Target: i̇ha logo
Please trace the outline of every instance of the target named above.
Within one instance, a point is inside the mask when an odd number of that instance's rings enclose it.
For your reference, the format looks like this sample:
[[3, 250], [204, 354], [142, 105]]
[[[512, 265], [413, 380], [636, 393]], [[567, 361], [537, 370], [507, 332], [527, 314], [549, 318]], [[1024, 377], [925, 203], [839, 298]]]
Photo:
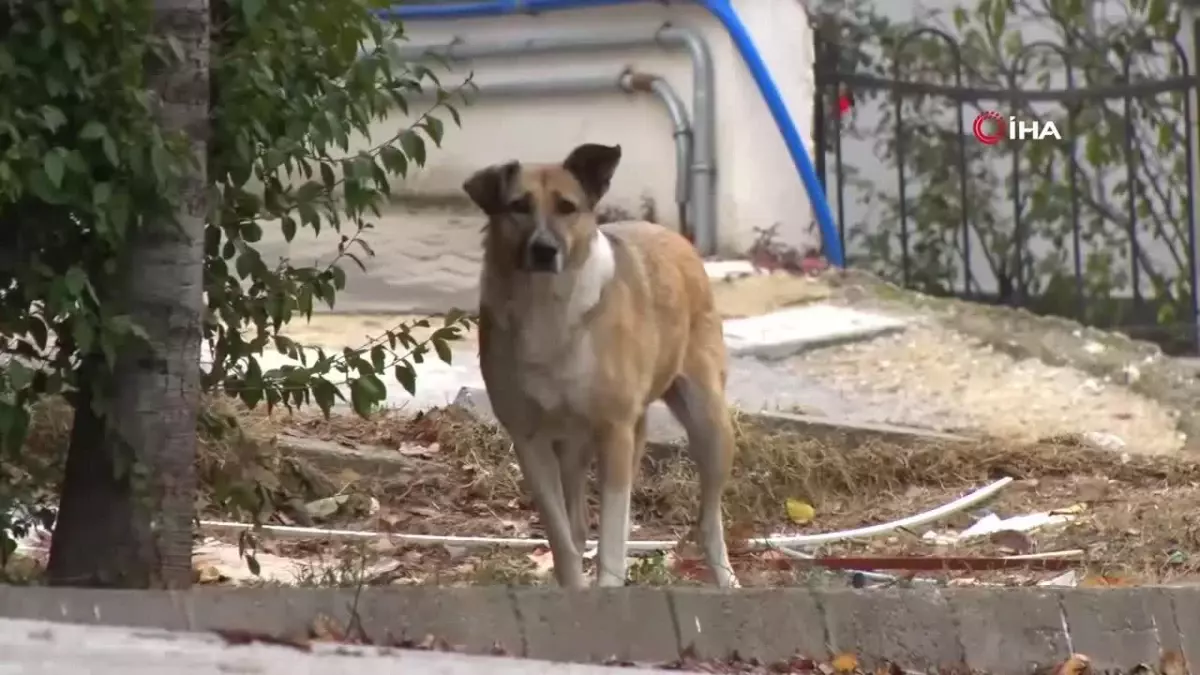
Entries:
[[996, 145], [1001, 139], [1016, 140], [1042, 140], [1049, 137], [1062, 141], [1062, 137], [1053, 121], [1042, 122], [1019, 119], [1014, 116], [1004, 117], [996, 111], [986, 111], [981, 113], [975, 118], [972, 128], [974, 137], [980, 142], [987, 145]]

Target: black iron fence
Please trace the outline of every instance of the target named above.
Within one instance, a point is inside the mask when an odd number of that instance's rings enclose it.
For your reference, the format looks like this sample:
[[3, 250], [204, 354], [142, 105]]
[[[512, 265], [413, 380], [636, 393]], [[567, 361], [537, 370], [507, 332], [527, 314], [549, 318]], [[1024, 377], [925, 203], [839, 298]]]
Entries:
[[[1045, 41], [986, 50], [929, 27], [871, 44], [848, 39], [844, 28], [827, 19], [817, 28], [815, 145], [817, 168], [836, 213], [850, 264], [870, 269], [911, 289], [1017, 306], [1121, 330], [1157, 342], [1173, 353], [1197, 349], [1198, 273], [1196, 230], [1196, 118], [1191, 95], [1198, 83], [1180, 43], [1153, 41], [1066, 46]], [[1020, 136], [1021, 129], [1037, 123], [1041, 131]]]

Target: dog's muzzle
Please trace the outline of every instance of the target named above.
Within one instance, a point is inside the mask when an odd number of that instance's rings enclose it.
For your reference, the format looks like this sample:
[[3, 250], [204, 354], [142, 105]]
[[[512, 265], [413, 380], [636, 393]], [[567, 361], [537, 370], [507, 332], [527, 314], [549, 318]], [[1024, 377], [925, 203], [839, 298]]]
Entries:
[[528, 271], [556, 273], [562, 270], [562, 253], [558, 242], [549, 233], [535, 233], [527, 243], [525, 251], [525, 267]]

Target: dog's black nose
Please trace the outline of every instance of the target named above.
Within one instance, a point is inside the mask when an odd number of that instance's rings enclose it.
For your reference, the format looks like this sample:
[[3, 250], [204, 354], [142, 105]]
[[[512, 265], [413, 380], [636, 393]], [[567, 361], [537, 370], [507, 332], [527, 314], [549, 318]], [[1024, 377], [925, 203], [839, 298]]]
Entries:
[[528, 244], [527, 255], [528, 266], [530, 271], [547, 272], [558, 272], [560, 253], [559, 248], [555, 242], [540, 238], [535, 238]]

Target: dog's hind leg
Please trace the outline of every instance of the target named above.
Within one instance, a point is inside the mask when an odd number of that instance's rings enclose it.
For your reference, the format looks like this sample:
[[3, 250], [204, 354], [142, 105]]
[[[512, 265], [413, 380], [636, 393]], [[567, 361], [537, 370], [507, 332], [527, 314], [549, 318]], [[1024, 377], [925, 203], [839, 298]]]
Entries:
[[582, 553], [586, 551], [588, 529], [588, 514], [587, 485], [588, 471], [593, 452], [590, 442], [583, 439], [555, 442], [555, 448], [558, 459], [567, 515], [571, 527], [572, 539], [577, 551]]
[[566, 506], [558, 458], [550, 441], [536, 437], [514, 442], [514, 448], [523, 477], [532, 494], [540, 519], [551, 549], [556, 580], [564, 588], [578, 589], [587, 588], [587, 581], [583, 573], [582, 562], [582, 551], [576, 548]]
[[725, 401], [721, 374], [710, 369], [691, 368], [692, 375], [686, 374], [680, 376], [671, 384], [662, 399], [687, 432], [689, 454], [697, 466], [699, 476], [700, 502], [698, 525], [700, 543], [708, 565], [712, 569], [717, 585], [723, 587], [735, 587], [740, 586], [729, 561], [722, 519], [722, 498], [732, 467], [734, 444], [732, 424]]

